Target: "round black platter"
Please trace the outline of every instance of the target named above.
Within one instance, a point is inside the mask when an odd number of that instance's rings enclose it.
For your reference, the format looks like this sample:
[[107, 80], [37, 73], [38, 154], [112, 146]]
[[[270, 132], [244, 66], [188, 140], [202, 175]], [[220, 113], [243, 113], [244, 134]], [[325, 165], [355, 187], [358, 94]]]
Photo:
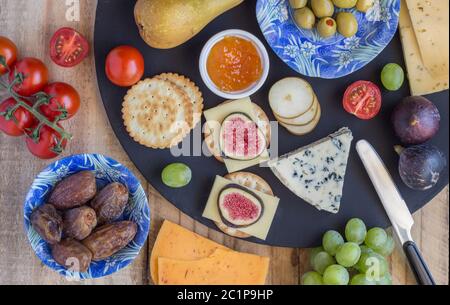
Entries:
[[[258, 36], [265, 44], [271, 59], [271, 71], [265, 86], [250, 98], [265, 110], [271, 120], [275, 119], [268, 105], [267, 97], [270, 86], [283, 77], [301, 76], [292, 70], [277, 57], [266, 43], [257, 23], [255, 12], [256, 1], [248, 0], [238, 7], [222, 15], [207, 26], [202, 32], [180, 47], [169, 50], [159, 50], [149, 47], [141, 38], [135, 25], [133, 12], [135, 1], [127, 0], [99, 0], [96, 14], [95, 35], [95, 55], [98, 83], [105, 108], [114, 131], [130, 158], [145, 177], [163, 196], [181, 210], [203, 224], [217, 230], [214, 224], [201, 216], [216, 175], [226, 175], [226, 167], [212, 157], [200, 156], [190, 156], [174, 157], [169, 150], [155, 150], [139, 145], [126, 133], [121, 114], [121, 105], [127, 89], [114, 86], [106, 77], [104, 70], [106, 56], [111, 49], [119, 45], [133, 45], [141, 51], [145, 58], [145, 78], [165, 72], [174, 72], [185, 75], [197, 83], [204, 95], [206, 110], [224, 101], [206, 88], [200, 77], [198, 62], [201, 50], [208, 39], [219, 31], [234, 28], [246, 30]], [[341, 103], [342, 96], [349, 83], [363, 79], [379, 83], [380, 70], [386, 63], [396, 62], [404, 66], [401, 44], [397, 34], [388, 47], [371, 63], [361, 70], [341, 79], [329, 80], [306, 78], [313, 86], [321, 102], [323, 112], [320, 124], [311, 134], [301, 137], [291, 135], [283, 128], [279, 127], [279, 153], [283, 154], [315, 141], [345, 126], [351, 127], [355, 140], [366, 139], [371, 142], [386, 164], [412, 212], [421, 208], [448, 184], [448, 168], [436, 187], [426, 192], [412, 191], [401, 182], [397, 169], [398, 157], [392, 147], [398, 143], [390, 125], [390, 114], [394, 106], [404, 97], [410, 95], [407, 82], [398, 92], [383, 92], [383, 108], [381, 114], [371, 121], [362, 121], [344, 112]], [[281, 184], [268, 168], [254, 167], [248, 170], [261, 176], [269, 182], [275, 193], [281, 200], [267, 240], [249, 239], [249, 241], [276, 246], [297, 247], [310, 247], [319, 244], [323, 233], [329, 229], [342, 229], [348, 219], [352, 217], [360, 217], [370, 226], [388, 227], [390, 223], [358, 156], [353, 145], [348, 166], [341, 209], [336, 215], [317, 210], [297, 197]], [[188, 186], [182, 189], [172, 189], [163, 185], [160, 177], [162, 169], [171, 162], [183, 162], [189, 165], [193, 172], [194, 178]], [[431, 141], [448, 155], [449, 147], [449, 93], [445, 92], [428, 96], [439, 108], [442, 118], [441, 129], [436, 137]]]

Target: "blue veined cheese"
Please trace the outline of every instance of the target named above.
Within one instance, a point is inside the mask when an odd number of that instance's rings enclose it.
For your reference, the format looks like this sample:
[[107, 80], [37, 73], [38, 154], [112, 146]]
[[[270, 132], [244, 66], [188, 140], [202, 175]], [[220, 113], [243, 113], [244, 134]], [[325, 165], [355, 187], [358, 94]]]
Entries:
[[306, 146], [279, 158], [269, 162], [270, 168], [286, 187], [298, 196], [318, 209], [334, 213], [339, 211], [343, 190], [344, 180], [350, 151], [353, 138], [351, 130], [347, 128], [344, 128], [331, 135], [310, 145]]

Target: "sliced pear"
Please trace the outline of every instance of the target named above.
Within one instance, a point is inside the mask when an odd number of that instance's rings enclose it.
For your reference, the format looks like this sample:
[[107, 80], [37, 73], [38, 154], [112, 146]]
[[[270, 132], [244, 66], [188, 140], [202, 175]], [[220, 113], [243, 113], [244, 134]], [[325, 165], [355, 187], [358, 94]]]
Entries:
[[223, 121], [220, 133], [220, 138], [219, 142], [221, 150], [225, 157], [231, 159], [245, 161], [252, 160], [260, 156], [266, 148], [266, 138], [263, 132], [259, 129], [257, 124], [253, 120], [243, 113], [234, 113], [226, 117], [224, 121]]
[[274, 84], [269, 93], [269, 102], [272, 109], [276, 116], [286, 119], [295, 118], [306, 113], [314, 105], [314, 93], [310, 84], [301, 78], [290, 77], [281, 80]]
[[320, 121], [321, 115], [321, 109], [319, 104], [318, 114], [317, 112], [317, 114], [313, 121], [306, 125], [300, 126], [290, 125], [282, 123], [279, 123], [288, 130], [292, 134], [300, 136], [305, 135], [313, 131], [317, 126]]
[[298, 126], [303, 126], [307, 125], [313, 121], [316, 117], [320, 106], [317, 97], [315, 97], [313, 106], [304, 114], [295, 118], [289, 119], [282, 118], [275, 115], [278, 121], [284, 124]]

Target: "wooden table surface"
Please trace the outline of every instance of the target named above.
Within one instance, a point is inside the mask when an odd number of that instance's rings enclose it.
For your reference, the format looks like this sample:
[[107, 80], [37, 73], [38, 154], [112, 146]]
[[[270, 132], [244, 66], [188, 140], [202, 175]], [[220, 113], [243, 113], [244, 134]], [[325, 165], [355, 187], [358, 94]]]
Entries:
[[[82, 98], [82, 107], [76, 118], [65, 123], [66, 128], [75, 136], [63, 156], [80, 153], [103, 153], [109, 155], [130, 168], [147, 188], [152, 214], [152, 225], [148, 244], [144, 247], [139, 256], [129, 267], [111, 276], [102, 279], [86, 281], [82, 284], [150, 284], [148, 262], [152, 246], [163, 219], [168, 219], [196, 232], [237, 250], [271, 257], [270, 271], [268, 279], [268, 284], [298, 284], [302, 273], [308, 270], [306, 249], [277, 248], [258, 245], [228, 237], [205, 227], [180, 212], [157, 193], [142, 177], [130, 161], [114, 135], [107, 119], [98, 91], [92, 54], [80, 65], [71, 69], [63, 69], [52, 63], [49, 57], [49, 40], [53, 33], [62, 26], [70, 26], [85, 34], [92, 44], [96, 4], [96, 0], [80, 0], [81, 20], [77, 22], [66, 21], [67, 1], [55, 0], [0, 0], [0, 35], [7, 36], [18, 45], [21, 56], [30, 56], [40, 58], [49, 66], [52, 81], [68, 82], [78, 89]], [[26, 193], [34, 178], [49, 162], [36, 159], [29, 154], [23, 140], [0, 135], [0, 284], [72, 284], [42, 264], [32, 251], [23, 229], [23, 217], [22, 206]], [[413, 234], [438, 284], [448, 284], [449, 260], [449, 203], [448, 187], [423, 209], [414, 215], [415, 223]], [[390, 260], [394, 284], [415, 284], [414, 279], [400, 250], [396, 249]]]

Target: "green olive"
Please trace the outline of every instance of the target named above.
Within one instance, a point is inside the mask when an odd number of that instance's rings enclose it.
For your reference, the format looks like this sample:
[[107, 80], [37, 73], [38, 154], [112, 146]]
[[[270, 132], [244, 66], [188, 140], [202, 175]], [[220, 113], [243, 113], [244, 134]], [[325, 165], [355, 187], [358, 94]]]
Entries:
[[307, 5], [307, 1], [309, 0], [289, 0], [290, 4], [293, 9], [299, 9], [305, 7]]
[[339, 8], [353, 8], [358, 0], [333, 0], [334, 5]]
[[294, 12], [294, 16], [295, 20], [298, 25], [299, 26], [304, 29], [311, 29], [314, 27], [315, 21], [315, 17], [313, 13], [308, 7], [304, 7]]
[[311, 7], [314, 13], [317, 18], [330, 17], [334, 14], [334, 6], [331, 0], [311, 0]]
[[354, 15], [350, 13], [346, 12], [340, 12], [339, 14], [338, 12], [336, 19], [338, 32], [345, 37], [351, 37], [355, 35], [357, 33], [358, 29], [358, 24], [356, 19]]
[[357, 10], [361, 12], [366, 13], [374, 4], [374, 0], [358, 0], [357, 4], [356, 5]]
[[336, 32], [336, 27], [337, 29], [336, 23], [334, 19], [330, 17], [326, 17], [324, 18], [323, 18], [318, 22], [317, 29], [321, 37], [327, 38], [335, 34]]

